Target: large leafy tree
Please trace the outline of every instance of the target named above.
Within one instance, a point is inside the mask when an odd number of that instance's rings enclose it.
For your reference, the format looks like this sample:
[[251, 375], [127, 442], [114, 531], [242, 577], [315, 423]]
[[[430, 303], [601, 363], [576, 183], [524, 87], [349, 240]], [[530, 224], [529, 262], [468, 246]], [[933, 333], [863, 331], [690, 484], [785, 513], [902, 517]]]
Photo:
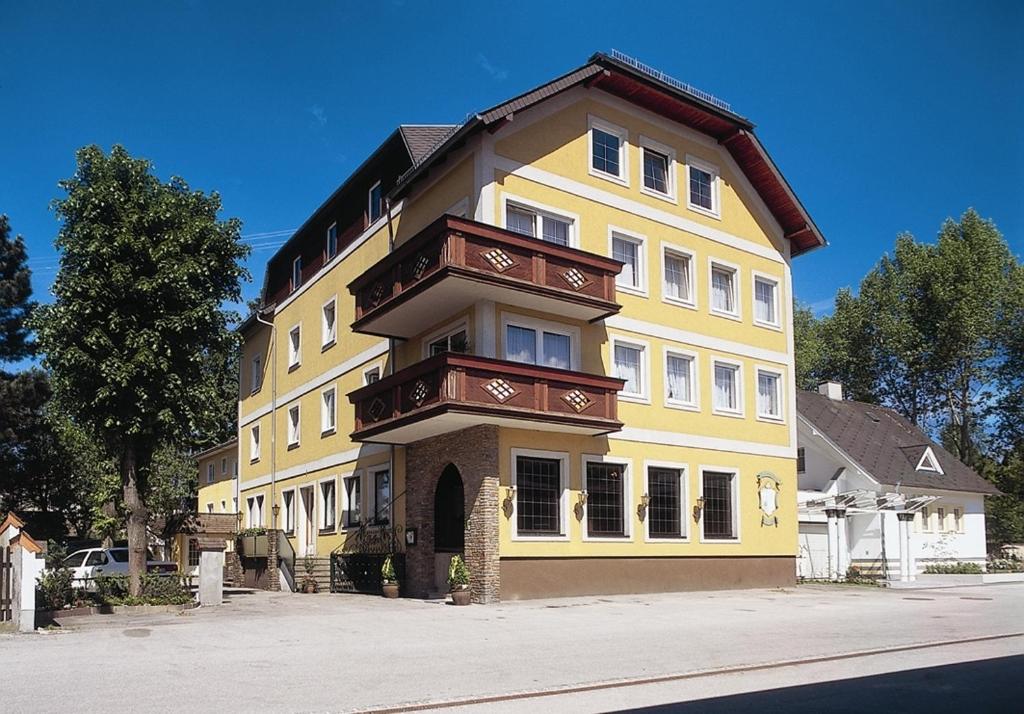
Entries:
[[6, 215], [0, 214], [0, 364], [19, 360], [30, 355], [32, 349], [27, 322], [33, 307], [31, 300], [31, 273], [28, 267], [25, 245], [21, 235], [11, 239], [9, 221]]
[[53, 203], [62, 224], [55, 244], [61, 253], [60, 268], [53, 286], [54, 304], [41, 308], [34, 323], [59, 407], [87, 431], [100, 436], [118, 464], [129, 547], [130, 592], [137, 595], [145, 565], [146, 530], [153, 458], [161, 445], [186, 443], [216, 426], [220, 394], [216, 373], [208, 368], [212, 356], [232, 351], [234, 338], [221, 303], [240, 300], [240, 282], [247, 274], [240, 262], [248, 250], [239, 240], [240, 221], [219, 219], [220, 195], [194, 191], [179, 177], [161, 183], [148, 160], [133, 158], [118, 145], [107, 155], [98, 146], [78, 150], [76, 174], [59, 184], [66, 195]]

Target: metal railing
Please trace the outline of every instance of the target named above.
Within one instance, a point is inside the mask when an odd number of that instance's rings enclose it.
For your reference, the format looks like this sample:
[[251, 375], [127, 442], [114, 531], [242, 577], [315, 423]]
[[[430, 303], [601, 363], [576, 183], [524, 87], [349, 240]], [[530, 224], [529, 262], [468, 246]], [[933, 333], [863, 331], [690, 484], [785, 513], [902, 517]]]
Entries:
[[277, 532], [277, 554], [279, 567], [282, 571], [292, 591], [296, 591], [296, 553], [284, 531], [279, 529]]
[[677, 89], [722, 109], [728, 111], [732, 111], [730, 103], [715, 96], [667, 74], [613, 48], [610, 53], [612, 58]]

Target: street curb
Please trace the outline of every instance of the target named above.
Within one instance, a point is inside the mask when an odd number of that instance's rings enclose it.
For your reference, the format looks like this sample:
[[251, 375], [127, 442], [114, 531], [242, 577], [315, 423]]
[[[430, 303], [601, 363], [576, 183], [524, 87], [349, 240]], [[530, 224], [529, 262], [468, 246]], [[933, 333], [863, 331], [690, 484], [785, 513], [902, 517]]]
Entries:
[[1024, 631], [1003, 634], [903, 645], [806, 658], [801, 658], [702, 670], [670, 675], [599, 682], [583, 685], [562, 687], [472, 698], [430, 702], [413, 703], [388, 708], [359, 710], [363, 714], [396, 714], [437, 709], [479, 705], [538, 698], [679, 681], [726, 674], [752, 672], [762, 670], [818, 663], [903, 652], [1024, 637]]

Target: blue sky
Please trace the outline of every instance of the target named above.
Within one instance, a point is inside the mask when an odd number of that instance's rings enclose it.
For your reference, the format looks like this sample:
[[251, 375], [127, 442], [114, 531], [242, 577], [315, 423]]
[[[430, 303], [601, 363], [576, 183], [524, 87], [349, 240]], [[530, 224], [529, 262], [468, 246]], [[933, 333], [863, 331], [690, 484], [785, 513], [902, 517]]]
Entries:
[[1024, 103], [1019, 74], [1024, 65], [1024, 3], [1014, 2], [701, 3], [520, 2], [509, 4], [418, 2], [340, 3], [28, 3], [0, 0], [0, 209], [28, 242], [37, 300], [45, 300], [58, 263], [52, 244], [57, 225], [48, 203], [59, 195], [56, 181], [73, 173], [76, 147], [123, 143], [131, 153], [152, 159], [160, 176], [181, 175], [195, 188], [221, 192], [226, 216], [239, 216], [253, 251], [247, 297], [257, 294], [266, 258], [399, 123], [452, 123], [582, 64], [592, 52], [616, 48], [731, 102], [734, 109], [756, 122], [759, 135], [832, 245], [795, 261], [796, 296], [822, 312], [839, 287], [855, 286], [902, 230], [932, 241], [943, 219], [973, 206], [995, 220], [1018, 254], [1024, 251]]

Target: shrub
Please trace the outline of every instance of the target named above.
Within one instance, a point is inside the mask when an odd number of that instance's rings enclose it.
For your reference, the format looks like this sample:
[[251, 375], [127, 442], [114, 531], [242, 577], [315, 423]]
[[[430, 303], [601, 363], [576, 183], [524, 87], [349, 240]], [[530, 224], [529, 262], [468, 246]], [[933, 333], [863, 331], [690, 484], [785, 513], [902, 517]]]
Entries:
[[254, 536], [266, 535], [268, 530], [264, 527], [252, 527], [241, 530], [238, 535], [241, 537]]
[[927, 564], [924, 570], [925, 574], [981, 574], [984, 572], [982, 568], [979, 564], [972, 562], [953, 562], [949, 563]]
[[67, 606], [71, 606], [75, 599], [73, 589], [73, 575], [69, 568], [61, 567], [51, 570], [46, 570], [39, 576], [38, 585], [40, 599], [43, 609], [54, 610], [60, 610]]
[[100, 577], [95, 580], [96, 589], [95, 598], [100, 605], [163, 605], [186, 604], [193, 600], [193, 596], [185, 584], [184, 579], [176, 575], [162, 575], [154, 573], [145, 573], [141, 580], [141, 594], [137, 597], [129, 596], [129, 580], [127, 575], [116, 575]]
[[391, 555], [387, 555], [382, 565], [381, 571], [382, 581], [385, 584], [397, 582], [397, 577], [394, 568]]
[[997, 558], [992, 558], [987, 563], [987, 568], [988, 572], [1024, 572], [1024, 562], [1016, 558], [1007, 558], [1003, 559]]
[[448, 583], [452, 589], [461, 589], [468, 586], [470, 582], [470, 574], [469, 570], [461, 556], [456, 555], [451, 558], [448, 577]]

